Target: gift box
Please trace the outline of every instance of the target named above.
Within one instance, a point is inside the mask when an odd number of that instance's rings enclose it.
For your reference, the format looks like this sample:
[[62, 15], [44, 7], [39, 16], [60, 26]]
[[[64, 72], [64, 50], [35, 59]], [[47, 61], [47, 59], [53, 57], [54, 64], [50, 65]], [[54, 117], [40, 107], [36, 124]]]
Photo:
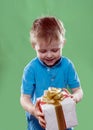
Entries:
[[[62, 95], [58, 92], [57, 91], [56, 99], [58, 99], [56, 102], [53, 98], [55, 97], [54, 95], [56, 94], [52, 95], [54, 97], [52, 97], [50, 102], [48, 102], [50, 100], [48, 96], [48, 98], [48, 99], [45, 99], [47, 96], [44, 96], [44, 100], [43, 103], [41, 100], [41, 107], [43, 114], [44, 112], [46, 123], [46, 130], [65, 130], [66, 128], [70, 128], [76, 126], [78, 124], [76, 112], [76, 105], [72, 98], [68, 97], [70, 96], [66, 96], [64, 97], [66, 98], [62, 98], [65, 96]], [[59, 98], [60, 97], [63, 99], [59, 101]], [[61, 96], [58, 96], [59, 93]], [[47, 101], [45, 100], [49, 100]]]

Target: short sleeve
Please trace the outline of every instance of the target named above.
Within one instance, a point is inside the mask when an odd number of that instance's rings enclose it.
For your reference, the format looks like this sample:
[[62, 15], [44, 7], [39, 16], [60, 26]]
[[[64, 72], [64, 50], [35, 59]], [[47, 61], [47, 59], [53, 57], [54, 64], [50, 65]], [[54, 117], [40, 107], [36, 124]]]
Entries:
[[33, 68], [30, 67], [30, 70], [29, 68], [25, 68], [23, 73], [22, 80], [21, 89], [21, 93], [26, 94], [33, 96], [33, 95], [35, 88], [35, 81], [34, 74], [35, 76]]
[[70, 88], [75, 88], [80, 86], [80, 80], [76, 71], [73, 63], [71, 62], [70, 61], [68, 68], [68, 84]]

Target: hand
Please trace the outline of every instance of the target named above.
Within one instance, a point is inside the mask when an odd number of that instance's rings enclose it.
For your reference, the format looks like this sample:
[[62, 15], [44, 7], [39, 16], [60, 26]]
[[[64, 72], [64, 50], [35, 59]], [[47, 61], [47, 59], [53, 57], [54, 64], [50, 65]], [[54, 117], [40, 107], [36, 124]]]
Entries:
[[65, 91], [67, 95], [67, 97], [71, 97], [75, 102], [76, 104], [77, 102], [77, 95], [75, 93], [75, 95], [70, 93], [66, 88], [63, 88], [62, 91]]
[[35, 109], [34, 116], [38, 119], [39, 123], [41, 126], [41, 127], [45, 128], [46, 127], [46, 123], [44, 118], [44, 114], [43, 114], [41, 109], [40, 106], [40, 100], [37, 100], [35, 105]]
[[74, 103], [78, 103], [77, 96], [78, 95], [73, 95], [72, 93], [72, 99], [76, 102]]
[[66, 88], [62, 88], [62, 92], [63, 90], [65, 92], [67, 97], [69, 97], [73, 98], [73, 96]]
[[76, 87], [78, 88], [74, 88], [70, 91], [72, 91], [72, 95], [67, 89], [63, 88], [62, 90], [66, 92], [68, 96], [72, 98], [75, 102], [76, 103], [77, 103], [81, 100], [83, 96], [83, 92], [81, 87]]
[[81, 87], [76, 88], [72, 89], [72, 96], [73, 100], [77, 103], [80, 102], [80, 101], [83, 97], [83, 91]]

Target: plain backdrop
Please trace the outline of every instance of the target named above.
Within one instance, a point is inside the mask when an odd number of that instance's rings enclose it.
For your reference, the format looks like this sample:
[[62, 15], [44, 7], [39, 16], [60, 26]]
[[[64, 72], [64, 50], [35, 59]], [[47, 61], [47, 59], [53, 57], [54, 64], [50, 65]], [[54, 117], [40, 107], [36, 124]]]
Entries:
[[83, 100], [77, 104], [76, 108], [78, 120], [78, 126], [74, 130], [93, 130], [93, 104], [92, 106], [93, 100], [93, 44], [93, 0], [0, 0], [0, 130], [26, 130], [26, 126], [25, 113], [20, 104], [20, 89], [23, 70], [25, 66], [30, 60], [36, 56], [35, 51], [31, 47], [29, 40], [29, 32], [32, 24], [35, 19], [41, 16], [53, 15], [62, 20], [64, 24], [66, 31], [66, 42], [65, 46], [63, 50], [63, 55], [69, 57], [73, 62], [79, 75], [84, 93]]

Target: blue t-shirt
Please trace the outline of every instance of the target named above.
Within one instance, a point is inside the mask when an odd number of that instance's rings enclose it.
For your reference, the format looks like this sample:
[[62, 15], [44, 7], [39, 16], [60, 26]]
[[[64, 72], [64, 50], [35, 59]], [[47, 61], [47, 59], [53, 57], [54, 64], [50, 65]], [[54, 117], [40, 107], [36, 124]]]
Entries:
[[[32, 60], [28, 64], [25, 68], [23, 73], [21, 89], [21, 93], [31, 95], [32, 101], [34, 104], [36, 100], [36, 99], [42, 96], [44, 92], [45, 89], [46, 91], [49, 87], [64, 88], [68, 88], [66, 87], [72, 88], [70, 89], [76, 88], [80, 86], [80, 81], [77, 73], [73, 64], [70, 60], [70, 59], [67, 58], [62, 56], [57, 64], [51, 67], [46, 66], [41, 60], [37, 58], [37, 57]], [[42, 129], [38, 129], [39, 130], [41, 130]], [[37, 129], [34, 128], [36, 130], [37, 130]]]

